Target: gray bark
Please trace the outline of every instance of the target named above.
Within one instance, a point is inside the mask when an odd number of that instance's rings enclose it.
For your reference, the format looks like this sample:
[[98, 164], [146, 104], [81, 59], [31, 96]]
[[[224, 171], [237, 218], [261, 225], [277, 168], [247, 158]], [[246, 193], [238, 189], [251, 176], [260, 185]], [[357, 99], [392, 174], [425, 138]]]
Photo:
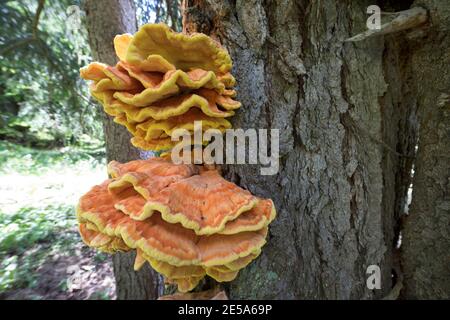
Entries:
[[[277, 298], [370, 299], [384, 297], [393, 287], [392, 268], [398, 273], [396, 243], [406, 199], [417, 136], [417, 112], [420, 119], [420, 137], [416, 165], [413, 203], [403, 231], [402, 263], [406, 298], [448, 298], [450, 290], [449, 223], [449, 142], [449, 75], [446, 68], [449, 58], [448, 24], [450, 15], [448, 5], [439, 0], [415, 1], [430, 11], [431, 24], [427, 30], [407, 35], [414, 40], [405, 40], [406, 34], [372, 38], [356, 43], [344, 43], [346, 39], [365, 30], [366, 10], [371, 1], [339, 1], [331, 2], [299, 0], [269, 1], [252, 1], [187, 0], [185, 4], [184, 27], [188, 32], [199, 31], [215, 36], [229, 49], [234, 61], [234, 74], [238, 81], [238, 98], [244, 105], [232, 121], [237, 128], [277, 128], [281, 130], [280, 153], [280, 172], [273, 176], [261, 176], [257, 165], [227, 165], [222, 168], [225, 176], [260, 196], [273, 198], [278, 211], [278, 217], [271, 227], [269, 239], [261, 257], [240, 273], [239, 278], [226, 287], [231, 298]], [[115, 62], [111, 40], [115, 34], [136, 31], [131, 1], [98, 1], [86, 1], [91, 45], [96, 59], [111, 64]], [[115, 255], [114, 260], [119, 298], [155, 298], [161, 285], [160, 280], [149, 268], [137, 274], [131, 271], [132, 255]], [[108, 159], [123, 161], [139, 158], [140, 152], [129, 145], [129, 134], [105, 116]], [[376, 264], [382, 271], [381, 291], [366, 288], [366, 267]]]
[[[353, 44], [343, 42], [351, 36], [365, 30], [366, 8], [374, 1], [249, 1], [185, 0], [184, 27], [187, 32], [203, 32], [218, 38], [231, 54], [234, 64], [233, 73], [237, 79], [238, 99], [244, 104], [232, 121], [235, 128], [280, 128], [280, 172], [273, 176], [261, 176], [256, 165], [227, 165], [223, 167], [225, 176], [259, 196], [273, 198], [279, 215], [271, 226], [268, 243], [259, 258], [243, 271], [227, 288], [230, 298], [307, 299], [374, 299], [386, 295], [393, 286], [391, 274], [394, 265], [395, 237], [397, 222], [407, 191], [402, 186], [411, 163], [408, 153], [414, 144], [414, 128], [411, 124], [415, 112], [408, 82], [402, 81], [408, 72], [401, 58], [401, 47], [393, 41], [376, 38]], [[369, 290], [366, 286], [366, 267], [378, 264], [382, 273], [381, 290]], [[411, 130], [410, 135], [397, 135], [398, 130]]]
[[441, 298], [450, 299], [450, 237], [449, 233], [450, 221], [450, 196], [449, 192], [450, 166], [450, 73], [448, 69], [450, 62], [450, 39], [448, 28], [450, 21], [450, 6], [446, 1], [428, 0], [414, 3], [428, 9], [431, 20], [430, 26], [415, 42], [416, 46], [412, 54], [412, 63], [414, 79], [418, 95], [418, 114], [420, 118], [419, 140], [413, 187], [413, 197], [410, 211], [405, 223], [402, 250], [402, 264], [405, 275], [405, 287], [404, 296], [408, 298], [431, 299]]
[[[85, 6], [87, 25], [90, 45], [94, 60], [113, 65], [118, 61], [114, 51], [113, 42], [115, 34], [134, 33], [137, 28], [134, 4], [132, 0], [86, 0]], [[146, 264], [139, 272], [133, 272], [134, 252], [128, 253], [118, 253], [113, 256], [113, 261], [117, 295], [117, 299], [157, 299], [162, 288], [162, 278]], [[122, 162], [138, 159], [144, 155], [130, 144], [130, 135], [124, 127], [117, 124], [101, 110], [106, 143], [107, 161], [115, 160]]]

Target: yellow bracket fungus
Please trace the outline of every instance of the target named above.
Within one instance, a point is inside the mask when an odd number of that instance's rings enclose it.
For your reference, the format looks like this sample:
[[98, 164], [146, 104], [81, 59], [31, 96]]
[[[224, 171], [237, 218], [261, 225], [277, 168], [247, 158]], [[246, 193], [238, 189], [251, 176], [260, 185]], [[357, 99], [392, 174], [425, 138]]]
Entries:
[[[87, 245], [109, 253], [136, 250], [134, 269], [138, 270], [147, 262], [170, 283], [176, 284], [181, 292], [191, 291], [206, 275], [220, 282], [234, 280], [241, 270], [258, 257], [265, 243], [269, 225], [277, 215], [272, 200], [259, 198], [221, 177], [219, 173], [207, 166], [175, 165], [166, 157], [132, 161], [122, 164], [112, 160], [108, 166], [109, 179], [82, 196], [77, 207], [80, 236]], [[201, 121], [202, 130], [217, 129], [222, 132], [232, 126], [228, 120], [241, 105], [235, 98], [237, 92], [232, 88], [237, 82], [230, 72], [232, 64], [229, 54], [218, 42], [203, 34], [188, 35], [174, 32], [164, 24], [146, 24], [136, 33], [115, 36], [114, 45], [119, 62], [113, 67], [95, 61], [80, 70], [81, 77], [92, 82], [90, 86], [90, 94], [101, 103], [105, 111], [117, 123], [126, 127], [133, 135], [131, 144], [145, 150], [168, 150], [176, 144], [172, 137], [176, 129], [184, 129], [191, 134], [195, 132], [194, 121]]]
[[94, 82], [90, 86], [90, 92], [103, 106], [106, 113], [114, 117], [115, 122], [126, 127], [133, 135], [132, 144], [141, 149], [158, 151], [172, 148], [176, 142], [171, 142], [171, 133], [178, 128], [188, 129], [192, 133], [193, 121], [203, 120], [204, 130], [211, 128], [222, 130], [232, 127], [224, 118], [234, 116], [234, 111], [242, 105], [233, 99], [236, 93], [232, 88], [236, 81], [230, 72], [232, 64], [228, 53], [218, 42], [203, 34], [188, 35], [174, 32], [164, 24], [148, 24], [141, 27], [135, 35], [126, 34], [115, 36], [114, 45], [119, 61], [115, 66], [108, 66], [102, 63], [94, 62], [80, 70], [81, 77]]
[[159, 56], [178, 69], [187, 70], [198, 68], [224, 74], [231, 70], [232, 64], [231, 59], [227, 51], [217, 42], [208, 36], [200, 33], [189, 35], [174, 32], [167, 26], [163, 24], [148, 24], [141, 27], [131, 40], [126, 53], [126, 60], [130, 63], [138, 66], [142, 69], [148, 71], [153, 71], [147, 61], [153, 61], [155, 56]]

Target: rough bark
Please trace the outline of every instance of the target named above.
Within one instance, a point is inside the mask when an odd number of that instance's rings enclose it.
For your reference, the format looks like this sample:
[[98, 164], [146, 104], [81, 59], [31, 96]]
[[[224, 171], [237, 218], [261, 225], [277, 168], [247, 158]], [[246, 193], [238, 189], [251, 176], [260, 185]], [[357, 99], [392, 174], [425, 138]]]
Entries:
[[[132, 0], [86, 0], [85, 5], [86, 18], [90, 45], [94, 60], [113, 65], [118, 61], [114, 51], [113, 43], [114, 35], [126, 33], [134, 33], [137, 28], [134, 4]], [[113, 256], [113, 261], [117, 295], [117, 299], [157, 299], [162, 288], [162, 282], [160, 276], [150, 268], [147, 263], [139, 272], [133, 272], [134, 253], [118, 253]], [[124, 127], [117, 124], [101, 110], [103, 117], [103, 125], [106, 142], [107, 161], [115, 160], [122, 162], [138, 159], [146, 156], [130, 144], [130, 135]]]
[[450, 74], [448, 68], [450, 61], [450, 36], [448, 32], [448, 27], [450, 23], [450, 5], [444, 1], [432, 0], [426, 0], [414, 3], [428, 9], [431, 20], [429, 28], [423, 32], [422, 37], [415, 39], [416, 47], [413, 51], [411, 61], [418, 100], [418, 113], [420, 120], [419, 139], [414, 179], [412, 204], [405, 222], [402, 249], [402, 264], [405, 276], [405, 297], [423, 299], [450, 298], [450, 237], [449, 233], [450, 221], [450, 196], [449, 192], [450, 172]]
[[[408, 87], [396, 82], [404, 76], [399, 47], [388, 43], [381, 37], [353, 44], [343, 42], [351, 36], [365, 30], [366, 8], [374, 1], [251, 1], [187, 0], [184, 4], [184, 29], [188, 32], [204, 32], [218, 38], [228, 49], [234, 61], [233, 72], [238, 82], [238, 99], [244, 104], [232, 121], [236, 128], [280, 128], [280, 172], [275, 176], [261, 176], [256, 165], [227, 165], [222, 169], [227, 177], [259, 196], [273, 198], [279, 215], [271, 227], [268, 242], [259, 258], [242, 272], [227, 288], [230, 298], [307, 299], [370, 299], [382, 297], [391, 290], [396, 221], [399, 214], [398, 203], [404, 201], [405, 190], [393, 197], [403, 175], [398, 173], [410, 165], [401, 154], [411, 148], [411, 137], [400, 137], [396, 134], [400, 127], [408, 127], [408, 104], [400, 101], [403, 94], [408, 95]], [[366, 286], [366, 268], [370, 265], [379, 265], [382, 273], [381, 290], [369, 290]], [[384, 63], [383, 57], [400, 62], [399, 66]], [[404, 114], [395, 113], [399, 108]]]

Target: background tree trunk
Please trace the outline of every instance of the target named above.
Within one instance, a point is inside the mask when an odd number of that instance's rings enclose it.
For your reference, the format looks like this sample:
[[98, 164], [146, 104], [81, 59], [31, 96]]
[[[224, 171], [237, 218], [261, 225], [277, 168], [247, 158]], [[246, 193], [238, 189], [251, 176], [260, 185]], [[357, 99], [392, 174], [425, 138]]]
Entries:
[[[343, 41], [351, 36], [366, 30], [367, 8], [374, 1], [260, 1], [184, 0], [184, 29], [188, 32], [203, 32], [219, 39], [230, 52], [234, 63], [233, 73], [238, 81], [238, 99], [244, 104], [232, 121], [236, 128], [280, 128], [280, 172], [275, 176], [261, 176], [256, 165], [228, 165], [223, 168], [225, 176], [259, 196], [273, 198], [279, 215], [270, 229], [269, 240], [260, 257], [239, 274], [238, 278], [227, 287], [231, 298], [306, 299], [363, 299], [380, 298], [391, 290], [398, 217], [407, 194], [402, 182], [408, 179], [411, 162], [408, 152], [414, 147], [414, 101], [407, 81], [402, 81], [410, 74], [402, 56], [402, 45], [388, 38], [374, 38], [356, 44]], [[369, 290], [366, 285], [366, 270], [369, 265], [379, 265], [382, 275], [381, 290]], [[399, 130], [412, 132], [406, 135], [397, 134]]]
[[402, 263], [405, 276], [405, 297], [424, 299], [450, 299], [450, 196], [449, 192], [450, 170], [450, 76], [448, 68], [450, 64], [450, 37], [448, 29], [450, 22], [450, 7], [447, 2], [436, 0], [415, 1], [429, 10], [431, 21], [430, 27], [423, 36], [418, 39], [412, 55], [411, 63], [418, 97], [418, 113], [420, 117], [420, 127], [418, 148], [414, 179], [412, 204], [404, 228], [402, 256]]
[[[94, 60], [113, 65], [118, 61], [114, 51], [113, 40], [116, 34], [133, 33], [137, 30], [135, 11], [133, 0], [86, 0], [85, 8], [90, 45]], [[156, 299], [162, 291], [162, 278], [146, 264], [139, 272], [134, 272], [133, 268], [135, 253], [118, 253], [113, 256], [114, 271], [116, 282], [117, 299]], [[101, 110], [106, 143], [107, 161], [115, 160], [122, 162], [138, 159], [147, 156], [130, 144], [130, 135], [124, 127], [117, 124]]]

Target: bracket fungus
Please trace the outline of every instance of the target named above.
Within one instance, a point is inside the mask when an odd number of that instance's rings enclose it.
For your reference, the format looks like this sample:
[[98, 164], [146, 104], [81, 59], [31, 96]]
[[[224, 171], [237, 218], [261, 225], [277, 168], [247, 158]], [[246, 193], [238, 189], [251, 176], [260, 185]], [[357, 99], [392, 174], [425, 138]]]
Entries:
[[[234, 280], [241, 269], [258, 257], [265, 243], [269, 225], [277, 214], [272, 200], [260, 198], [226, 180], [213, 167], [206, 165], [174, 164], [166, 156], [147, 160], [137, 160], [122, 164], [115, 161], [109, 162], [108, 171], [111, 178], [93, 188], [80, 199], [77, 209], [80, 235], [87, 245], [109, 253], [134, 250], [136, 254], [134, 267], [136, 271], [146, 263], [165, 277], [167, 283], [176, 284], [180, 292], [191, 291], [206, 275], [220, 282]], [[232, 64], [230, 56], [220, 44], [204, 34], [187, 35], [173, 32], [165, 24], [149, 24], [141, 27], [135, 35], [126, 34], [115, 36], [114, 45], [119, 61], [114, 67], [95, 62], [80, 70], [81, 77], [92, 82], [89, 92], [103, 105], [104, 111], [132, 133], [131, 143], [140, 149], [158, 151], [172, 148], [176, 143], [171, 140], [176, 129], [183, 129], [191, 134], [197, 131], [193, 121], [201, 121], [202, 130], [213, 129], [223, 132], [232, 126], [228, 119], [242, 105], [234, 99], [236, 92], [232, 89], [236, 81], [230, 72]]]
[[233, 280], [241, 269], [245, 267], [259, 255], [265, 242], [269, 223], [276, 217], [275, 209], [271, 200], [258, 198], [249, 192], [226, 180], [216, 171], [193, 165], [177, 165], [164, 158], [152, 158], [148, 160], [137, 160], [123, 164], [113, 161], [107, 167], [112, 178], [93, 188], [80, 199], [77, 209], [79, 228], [83, 241], [88, 245], [109, 253], [120, 251], [136, 250], [135, 268], [139, 269], [146, 261], [169, 282], [176, 284], [181, 292], [191, 291], [206, 275], [220, 282]]
[[135, 35], [126, 34], [115, 36], [114, 45], [119, 62], [113, 67], [95, 61], [80, 70], [81, 77], [92, 81], [90, 92], [103, 106], [106, 113], [114, 117], [115, 122], [125, 126], [133, 135], [131, 143], [138, 148], [156, 151], [170, 149], [177, 142], [172, 142], [171, 135], [174, 130], [180, 128], [193, 128], [193, 121], [201, 121], [204, 130], [211, 128], [224, 130], [232, 126], [225, 118], [234, 115], [234, 110], [242, 105], [234, 99], [235, 93], [232, 89], [236, 81], [230, 72], [232, 64], [229, 54], [218, 42], [203, 34], [188, 35], [174, 32], [165, 24], [148, 24], [141, 27]]

